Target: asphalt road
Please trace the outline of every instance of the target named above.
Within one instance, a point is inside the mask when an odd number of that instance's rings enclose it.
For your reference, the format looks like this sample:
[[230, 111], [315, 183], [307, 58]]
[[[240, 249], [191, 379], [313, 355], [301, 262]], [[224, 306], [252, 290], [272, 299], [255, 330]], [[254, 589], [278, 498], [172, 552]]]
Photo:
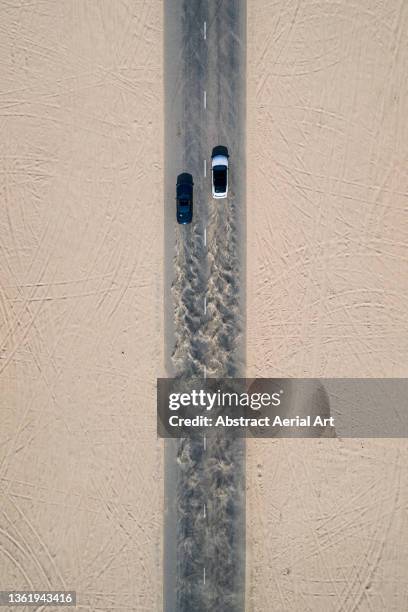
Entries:
[[[165, 7], [165, 234], [166, 274], [165, 297], [167, 371], [170, 376], [232, 377], [242, 375], [245, 351], [244, 289], [245, 285], [245, 47], [246, 13], [245, 2], [240, 0], [167, 0]], [[166, 612], [209, 611], [237, 612], [244, 609], [244, 443], [219, 437], [208, 441], [169, 441], [166, 446], [165, 539], [164, 575], [164, 608]], [[230, 154], [229, 197], [215, 202], [211, 195], [211, 149], [217, 145], [227, 146]], [[194, 180], [194, 219], [190, 226], [178, 227], [175, 220], [175, 178], [182, 172], [192, 173]]]

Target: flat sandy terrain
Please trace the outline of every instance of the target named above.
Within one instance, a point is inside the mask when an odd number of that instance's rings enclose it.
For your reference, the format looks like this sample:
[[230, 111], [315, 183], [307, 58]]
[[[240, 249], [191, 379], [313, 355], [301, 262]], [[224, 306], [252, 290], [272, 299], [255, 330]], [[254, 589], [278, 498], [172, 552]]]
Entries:
[[[156, 440], [155, 378], [163, 373], [163, 166], [162, 3], [157, 0], [59, 2], [46, 1], [27, 3], [1, 1], [0, 96], [1, 103], [0, 312], [0, 584], [3, 588], [76, 589], [82, 610], [160, 611], [162, 583], [163, 445]], [[407, 207], [408, 181], [408, 7], [394, 0], [330, 3], [248, 0], [248, 176], [247, 349], [248, 376], [408, 376]], [[247, 479], [247, 612], [394, 612], [408, 609], [407, 442], [371, 440], [274, 441], [248, 442]]]
[[[408, 38], [408, 5], [397, 1], [311, 2], [248, 0], [248, 162], [247, 359], [249, 376], [316, 376], [387, 377], [408, 375], [408, 268], [407, 264], [408, 146]], [[248, 445], [247, 480], [247, 612], [406, 611], [408, 604], [406, 573], [408, 565], [407, 495], [407, 441], [373, 440], [251, 441]]]
[[1, 320], [0, 539], [0, 588], [76, 589], [81, 610], [134, 610], [151, 612], [161, 607], [162, 445], [156, 441], [155, 378], [163, 374], [162, 259], [163, 254], [162, 181], [162, 2], [148, 0], [63, 2], [44, 1], [28, 3], [0, 2], [1, 26], [0, 61], [1, 103], [0, 314]]

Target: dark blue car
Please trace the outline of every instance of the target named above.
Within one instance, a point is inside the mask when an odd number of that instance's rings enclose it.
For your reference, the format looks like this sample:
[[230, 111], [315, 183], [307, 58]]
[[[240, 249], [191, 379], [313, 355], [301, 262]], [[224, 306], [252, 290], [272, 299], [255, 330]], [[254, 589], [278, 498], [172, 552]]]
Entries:
[[187, 224], [191, 223], [193, 215], [193, 178], [191, 174], [187, 173], [182, 173], [177, 178], [176, 196], [177, 204], [177, 222], [180, 224]]

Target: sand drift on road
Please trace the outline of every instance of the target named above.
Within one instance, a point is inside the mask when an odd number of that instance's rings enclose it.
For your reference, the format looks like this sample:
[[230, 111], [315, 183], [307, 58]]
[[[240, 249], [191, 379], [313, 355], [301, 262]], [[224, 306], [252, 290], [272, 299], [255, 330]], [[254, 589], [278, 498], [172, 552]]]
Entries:
[[[177, 610], [214, 610], [216, 605], [223, 610], [231, 612], [242, 608], [243, 566], [243, 539], [244, 441], [220, 434], [207, 440], [184, 439], [177, 442], [178, 483], [177, 488], [177, 550], [178, 554], [177, 583]], [[208, 266], [203, 265], [207, 258], [206, 250], [199, 229], [199, 222], [194, 224], [191, 233], [178, 229], [175, 262], [176, 275], [173, 290], [175, 309], [175, 347], [173, 358], [176, 375], [187, 378], [195, 376], [234, 376], [241, 366], [235, 357], [241, 324], [239, 306], [240, 289], [237, 273], [239, 269], [238, 245], [234, 236], [235, 212], [233, 204], [228, 203], [225, 209], [214, 208], [209, 220], [208, 243]], [[203, 291], [207, 294], [207, 309], [203, 317]]]
[[[245, 198], [244, 193], [245, 162], [244, 136], [245, 130], [245, 3], [237, 0], [228, 3], [192, 1], [181, 3], [174, 0], [165, 5], [165, 137], [166, 159], [165, 182], [165, 222], [167, 262], [166, 301], [167, 368], [169, 376], [183, 378], [236, 377], [242, 374], [244, 337], [243, 311]], [[237, 612], [244, 608], [244, 442], [220, 435], [212, 439], [167, 441], [166, 468], [164, 595], [166, 612], [214, 611]], [[171, 203], [174, 199], [175, 179], [183, 172], [189, 172], [194, 178], [194, 217], [190, 226], [177, 226]], [[211, 196], [211, 152], [218, 144], [227, 147], [230, 157], [228, 198], [216, 201]]]

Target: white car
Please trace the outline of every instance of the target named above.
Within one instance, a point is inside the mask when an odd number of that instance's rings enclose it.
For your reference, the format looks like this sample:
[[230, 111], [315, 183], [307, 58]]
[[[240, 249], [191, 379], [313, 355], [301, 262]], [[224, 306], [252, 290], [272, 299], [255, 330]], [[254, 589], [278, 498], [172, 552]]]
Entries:
[[228, 193], [228, 160], [229, 156], [227, 147], [222, 146], [215, 146], [212, 152], [212, 192], [213, 198], [218, 199], [226, 198]]

